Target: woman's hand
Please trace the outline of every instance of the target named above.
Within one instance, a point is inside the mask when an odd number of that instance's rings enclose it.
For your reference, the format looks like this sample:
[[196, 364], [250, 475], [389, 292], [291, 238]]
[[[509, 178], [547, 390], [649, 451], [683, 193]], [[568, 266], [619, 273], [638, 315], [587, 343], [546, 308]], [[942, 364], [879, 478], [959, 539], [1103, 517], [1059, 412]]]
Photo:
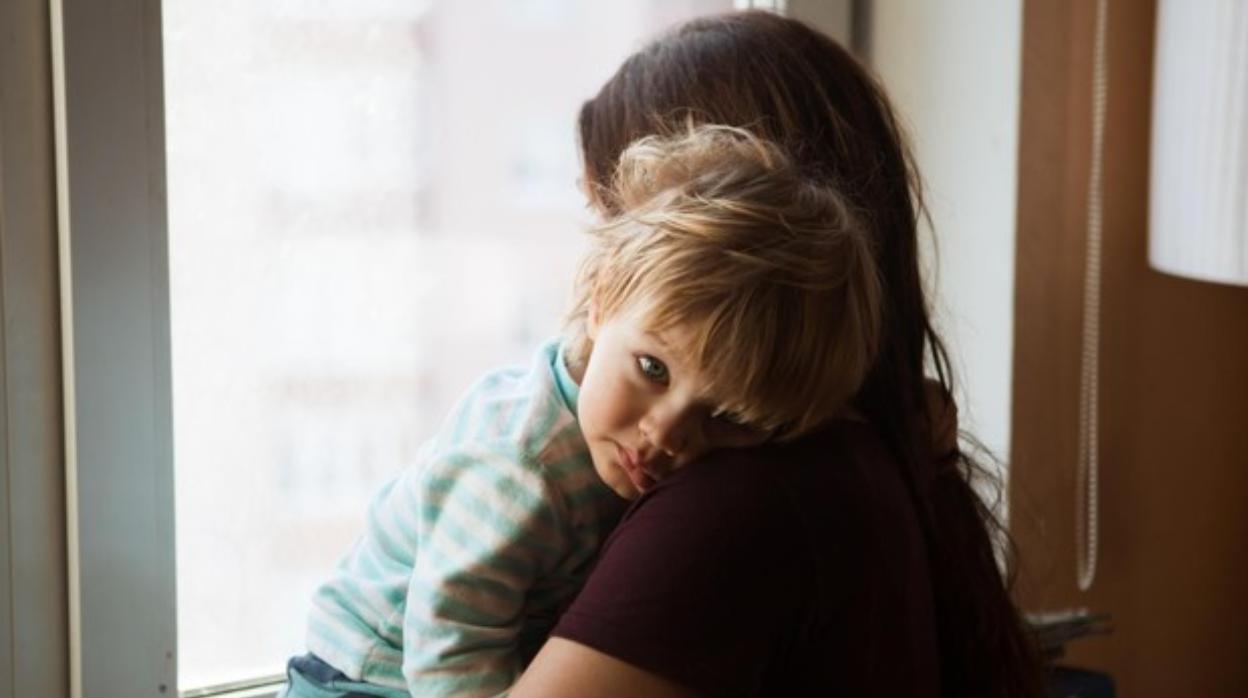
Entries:
[[553, 636], [543, 647], [518, 682], [509, 693], [510, 698], [581, 698], [588, 695], [597, 698], [632, 698], [643, 696], [650, 698], [686, 698], [696, 695], [678, 684], [581, 644]]

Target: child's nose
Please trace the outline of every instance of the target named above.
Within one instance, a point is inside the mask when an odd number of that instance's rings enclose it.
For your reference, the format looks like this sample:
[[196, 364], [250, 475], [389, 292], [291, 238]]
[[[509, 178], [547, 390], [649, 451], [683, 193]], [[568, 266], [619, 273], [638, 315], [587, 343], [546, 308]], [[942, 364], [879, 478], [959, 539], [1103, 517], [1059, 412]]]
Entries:
[[679, 410], [654, 409], [644, 416], [639, 426], [643, 437], [654, 446], [672, 456], [681, 455], [689, 445], [689, 430], [690, 420], [688, 415], [684, 414]]

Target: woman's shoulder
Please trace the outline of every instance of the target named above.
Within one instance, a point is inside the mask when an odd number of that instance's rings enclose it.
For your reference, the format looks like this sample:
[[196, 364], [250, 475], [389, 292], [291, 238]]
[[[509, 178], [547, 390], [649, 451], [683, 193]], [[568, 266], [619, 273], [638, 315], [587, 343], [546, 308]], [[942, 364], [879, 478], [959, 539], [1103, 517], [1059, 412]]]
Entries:
[[897, 466], [872, 424], [863, 421], [843, 420], [793, 442], [713, 452], [669, 476], [647, 495], [648, 499], [692, 499], [687, 506], [736, 510], [788, 504], [795, 505], [807, 500], [831, 506], [840, 500], [859, 500], [866, 490], [874, 494], [905, 494]]
[[881, 679], [870, 669], [897, 660], [921, 668], [925, 680], [934, 664], [934, 638], [923, 543], [913, 516], [897, 515], [907, 505], [904, 486], [876, 472], [893, 466], [870, 425], [845, 424], [788, 445], [714, 453], [670, 476], [636, 502], [605, 546], [593, 576], [555, 633], [710, 694], [752, 693], [781, 695], [808, 692], [809, 687], [844, 685], [855, 695]]
[[[714, 567], [759, 563], [806, 578], [819, 578], [846, 569], [865, 566], [880, 568], [879, 562], [901, 557], [907, 567], [922, 568], [923, 543], [918, 516], [898, 466], [870, 423], [843, 422], [789, 444], [715, 452], [667, 477], [630, 507], [610, 544], [659, 559], [675, 557], [715, 563]], [[849, 584], [864, 580], [863, 575], [843, 576]], [[736, 552], [725, 552], [729, 542], [736, 546]]]
[[[616, 531], [626, 545], [645, 551], [674, 552], [751, 579], [751, 569], [768, 568], [770, 575], [787, 575], [812, 592], [811, 599], [863, 600], [865, 611], [883, 589], [914, 613], [926, 613], [931, 599], [910, 593], [929, 577], [927, 549], [916, 501], [895, 458], [870, 423], [843, 422], [792, 443], [746, 450], [718, 452], [672, 475], [631, 508], [625, 522], [634, 524]], [[726, 552], [729, 542], [745, 545], [749, 552]], [[888, 614], [888, 609], [870, 608], [872, 612]]]

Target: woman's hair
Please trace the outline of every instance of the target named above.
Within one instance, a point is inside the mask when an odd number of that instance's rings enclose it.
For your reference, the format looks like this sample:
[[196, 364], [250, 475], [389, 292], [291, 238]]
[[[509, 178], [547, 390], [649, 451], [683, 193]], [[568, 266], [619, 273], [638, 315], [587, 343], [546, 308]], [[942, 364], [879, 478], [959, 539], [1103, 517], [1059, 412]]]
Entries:
[[788, 440], [809, 432], [840, 416], [861, 385], [878, 351], [881, 288], [867, 232], [834, 186], [800, 175], [791, 157], [774, 145], [738, 127], [690, 125], [670, 136], [648, 136], [633, 142], [620, 156], [612, 177], [602, 191], [618, 213], [593, 229], [590, 250], [582, 266], [568, 328], [570, 364], [585, 363], [591, 346], [583, 330], [591, 305], [603, 319], [625, 310], [639, 310], [652, 332], [679, 326], [690, 341], [684, 349], [707, 381], [706, 390], [723, 401], [720, 407], [741, 421]]
[[824, 183], [843, 197], [856, 220], [869, 231], [882, 286], [881, 327], [877, 353], [853, 403], [876, 428], [900, 463], [923, 525], [932, 576], [944, 696], [1041, 696], [1039, 665], [997, 563], [994, 539], [1008, 540], [992, 512], [974, 490], [970, 481], [986, 471], [954, 444], [952, 454], [938, 458], [931, 443], [940, 400], [925, 399], [924, 358], [932, 363], [946, 400], [952, 393], [952, 376], [946, 350], [930, 321], [917, 259], [917, 228], [923, 209], [921, 185], [900, 127], [882, 88], [844, 49], [827, 37], [797, 21], [762, 12], [744, 12], [692, 20], [631, 55], [595, 97], [584, 104], [579, 115], [579, 131], [591, 199], [606, 215], [618, 214], [625, 204], [615, 193], [611, 182], [625, 148], [639, 138], [676, 133], [690, 122], [720, 124], [744, 129], [778, 145], [802, 176]]

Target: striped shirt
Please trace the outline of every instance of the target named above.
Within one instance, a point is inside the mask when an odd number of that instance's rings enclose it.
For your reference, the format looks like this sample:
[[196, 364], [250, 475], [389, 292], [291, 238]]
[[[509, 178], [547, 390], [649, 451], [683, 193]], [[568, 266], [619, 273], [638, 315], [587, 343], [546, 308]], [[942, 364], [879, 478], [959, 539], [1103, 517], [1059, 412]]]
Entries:
[[578, 387], [567, 372], [559, 342], [543, 345], [530, 369], [501, 369], [485, 375], [461, 400], [437, 434], [422, 447], [416, 462], [383, 488], [370, 505], [365, 531], [314, 596], [308, 631], [308, 650], [352, 679], [410, 691], [414, 695], [496, 695], [506, 691], [518, 677], [525, 662], [584, 582], [601, 544], [619, 518], [626, 504], [597, 475], [575, 416]]

